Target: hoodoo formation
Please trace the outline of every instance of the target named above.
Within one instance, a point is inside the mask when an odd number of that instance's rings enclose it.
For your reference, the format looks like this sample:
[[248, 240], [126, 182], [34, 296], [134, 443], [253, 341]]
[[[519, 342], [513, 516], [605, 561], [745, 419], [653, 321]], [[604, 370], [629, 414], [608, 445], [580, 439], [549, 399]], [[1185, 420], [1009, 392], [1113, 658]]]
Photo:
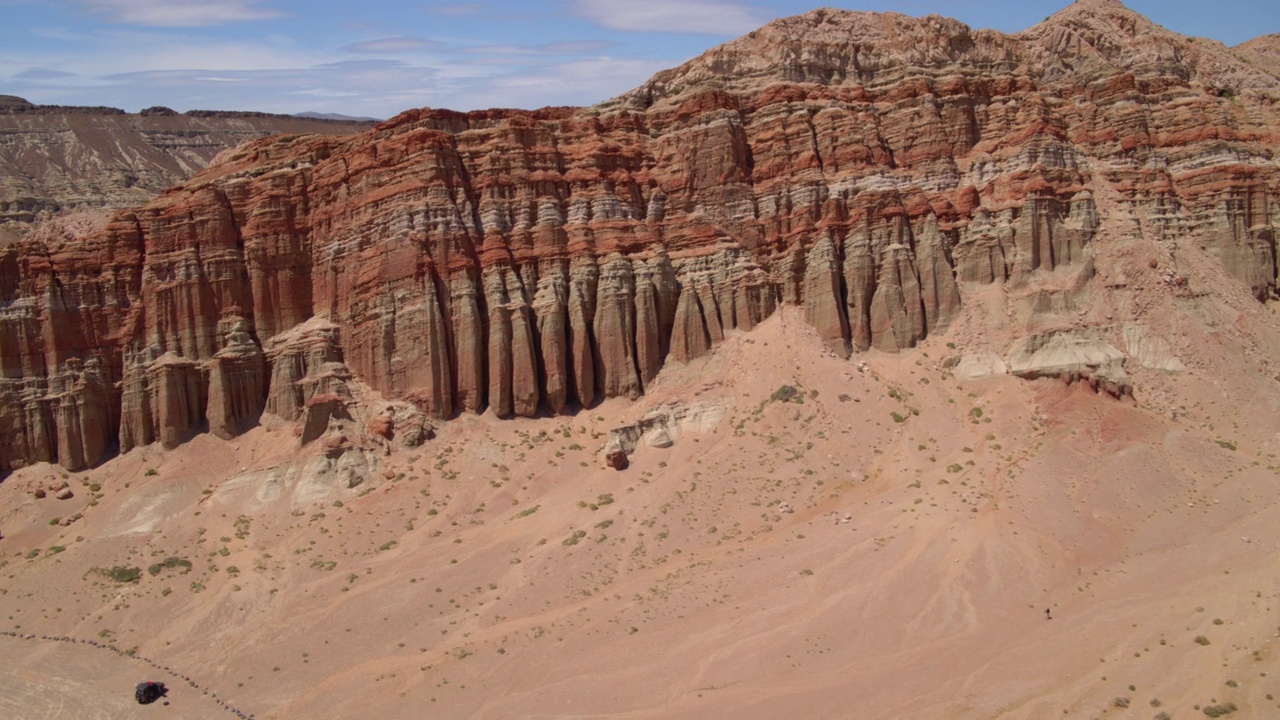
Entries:
[[947, 329], [973, 290], [994, 284], [1018, 289], [1052, 278], [1077, 289], [1091, 282], [1091, 248], [1112, 228], [1161, 242], [1172, 261], [1187, 243], [1201, 246], [1260, 300], [1275, 294], [1280, 79], [1264, 70], [1267, 44], [1232, 49], [1170, 33], [1111, 0], [1083, 0], [1016, 36], [975, 29], [945, 18], [821, 10], [771, 23], [597, 107], [472, 112], [414, 109], [359, 135], [279, 137], [242, 146], [191, 180], [139, 208], [118, 212], [103, 231], [67, 240], [23, 240], [0, 251], [0, 469], [48, 460], [76, 470], [150, 442], [176, 446], [197, 431], [233, 437], [269, 413], [294, 421], [356, 380], [433, 418], [490, 411], [500, 416], [554, 414], [643, 393], [664, 365], [704, 356], [732, 330], [748, 330], [783, 304], [799, 306], [833, 353], [903, 349]]

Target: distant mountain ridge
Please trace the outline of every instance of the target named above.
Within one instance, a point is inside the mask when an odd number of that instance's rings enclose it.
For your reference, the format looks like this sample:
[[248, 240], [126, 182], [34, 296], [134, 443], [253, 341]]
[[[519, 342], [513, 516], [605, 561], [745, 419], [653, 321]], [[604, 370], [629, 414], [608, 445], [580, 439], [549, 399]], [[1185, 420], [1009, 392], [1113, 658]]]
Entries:
[[221, 152], [248, 140], [279, 134], [346, 134], [366, 130], [373, 124], [370, 120], [306, 117], [247, 111], [192, 110], [182, 113], [158, 105], [133, 114], [111, 107], [38, 105], [11, 94], [0, 96], [0, 225], [21, 228], [37, 220], [73, 210], [126, 207], [144, 202], [204, 168]]
[[312, 111], [293, 114], [293, 117], [316, 119], [325, 120], [347, 122], [380, 122], [382, 119], [362, 116], [353, 116], [337, 113], [323, 113]]

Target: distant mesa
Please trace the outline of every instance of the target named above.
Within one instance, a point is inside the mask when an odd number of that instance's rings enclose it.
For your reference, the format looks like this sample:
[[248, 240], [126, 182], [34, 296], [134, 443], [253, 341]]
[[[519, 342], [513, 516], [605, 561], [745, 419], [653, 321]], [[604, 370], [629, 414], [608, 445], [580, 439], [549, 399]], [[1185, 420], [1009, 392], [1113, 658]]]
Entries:
[[293, 117], [323, 120], [327, 120], [347, 122], [380, 122], [382, 119], [364, 116], [351, 116], [338, 113], [324, 113], [309, 111], [294, 114]]
[[167, 188], [185, 180], [206, 167], [217, 154], [248, 140], [281, 134], [347, 134], [369, 129], [373, 122], [307, 118], [257, 112], [194, 110], [182, 113], [165, 106], [150, 106], [135, 114], [109, 107], [38, 105], [18, 96], [0, 96], [0, 132], [6, 140], [0, 147], [0, 226], [20, 235], [34, 223], [75, 212], [128, 207], [145, 203]]
[[41, 114], [58, 113], [100, 115], [121, 115], [126, 114], [123, 109], [104, 106], [70, 106], [34, 104], [21, 97], [5, 95], [0, 97], [0, 114], [25, 113], [34, 113]]

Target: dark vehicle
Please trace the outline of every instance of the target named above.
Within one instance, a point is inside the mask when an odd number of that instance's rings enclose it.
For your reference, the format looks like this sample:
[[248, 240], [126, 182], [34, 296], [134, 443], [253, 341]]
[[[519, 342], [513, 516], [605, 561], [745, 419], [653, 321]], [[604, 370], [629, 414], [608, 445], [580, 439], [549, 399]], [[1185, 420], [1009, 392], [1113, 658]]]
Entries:
[[135, 699], [140, 704], [149, 704], [154, 702], [162, 697], [167, 693], [167, 689], [164, 684], [159, 682], [145, 681], [137, 685], [135, 692]]

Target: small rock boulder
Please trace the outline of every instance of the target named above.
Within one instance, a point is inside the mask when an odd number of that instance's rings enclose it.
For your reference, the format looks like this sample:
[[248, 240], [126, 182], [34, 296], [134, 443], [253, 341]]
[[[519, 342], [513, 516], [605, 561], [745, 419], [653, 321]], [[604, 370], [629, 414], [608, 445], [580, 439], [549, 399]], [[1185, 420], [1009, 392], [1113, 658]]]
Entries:
[[377, 436], [385, 440], [389, 441], [394, 437], [395, 431], [395, 424], [389, 409], [385, 413], [373, 417], [368, 420], [366, 424], [366, 430], [369, 434]]
[[426, 441], [434, 437], [434, 428], [427, 420], [426, 416], [416, 411], [397, 416], [396, 421], [397, 438], [402, 447], [409, 449], [419, 447]]
[[606, 454], [606, 462], [608, 466], [620, 471], [626, 469], [629, 465], [629, 460], [626, 453], [620, 449], [615, 449]]

